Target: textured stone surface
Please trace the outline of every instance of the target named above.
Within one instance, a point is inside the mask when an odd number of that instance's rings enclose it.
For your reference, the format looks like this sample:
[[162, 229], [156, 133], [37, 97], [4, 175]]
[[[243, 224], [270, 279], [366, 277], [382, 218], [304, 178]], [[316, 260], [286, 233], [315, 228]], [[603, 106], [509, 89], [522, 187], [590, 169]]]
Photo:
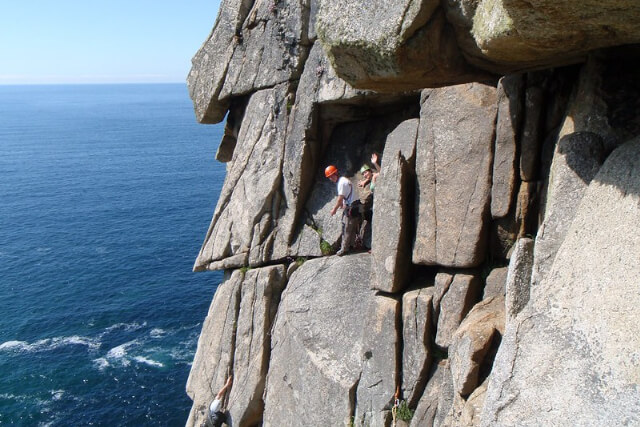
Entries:
[[532, 286], [540, 282], [551, 267], [557, 251], [562, 243], [581, 200], [589, 184], [599, 169], [604, 159], [604, 149], [602, 139], [596, 134], [589, 132], [576, 132], [563, 137], [557, 145], [552, 164], [547, 194], [544, 221], [538, 230], [535, 246], [535, 261], [532, 274]]
[[245, 273], [241, 289], [241, 298], [236, 328], [234, 360], [233, 366], [234, 380], [232, 388], [229, 392], [229, 404], [227, 408], [233, 425], [241, 426], [246, 425], [254, 425], [262, 419], [264, 405], [263, 398], [264, 386], [269, 365], [269, 359], [271, 347], [271, 329], [280, 299], [280, 294], [286, 283], [286, 275], [284, 266], [280, 265], [250, 270]]
[[486, 249], [487, 230], [485, 225], [490, 205], [492, 149], [496, 111], [496, 88], [479, 84], [469, 84], [434, 90], [422, 104], [416, 159], [417, 187], [416, 209], [417, 215], [416, 234], [413, 251], [413, 262], [419, 264], [470, 267], [478, 265], [483, 261]]
[[448, 347], [455, 332], [464, 318], [479, 298], [482, 285], [480, 280], [477, 276], [469, 274], [457, 273], [454, 277], [446, 293], [442, 299], [440, 305], [440, 311], [437, 326], [437, 333], [435, 339], [435, 343], [442, 347]]
[[402, 298], [403, 340], [402, 371], [402, 388], [404, 398], [411, 407], [415, 407], [420, 397], [428, 379], [432, 359], [431, 348], [431, 342], [433, 338], [432, 317], [433, 310], [432, 306], [433, 296], [426, 287], [406, 292]]
[[506, 280], [508, 271], [508, 267], [500, 267], [492, 270], [485, 280], [485, 285], [483, 293], [483, 299], [499, 296], [505, 296]]
[[589, 50], [610, 46], [637, 43], [640, 39], [640, 31], [636, 25], [640, 17], [640, 5], [632, 0], [623, 0], [612, 2], [586, 1], [570, 1], [560, 2], [542, 1], [530, 2], [506, 0], [481, 0], [473, 17], [473, 26], [471, 32], [477, 44], [485, 55], [493, 61], [504, 63], [561, 63]]
[[444, 425], [443, 423], [453, 404], [454, 396], [453, 385], [448, 360], [438, 362], [434, 371], [418, 404], [411, 422], [410, 427], [434, 426], [435, 427]]
[[468, 398], [462, 411], [458, 425], [468, 427], [481, 426], [481, 415], [485, 400], [488, 384], [488, 380], [481, 385], [473, 391], [473, 392]]
[[193, 65], [187, 80], [197, 119], [205, 123], [217, 123], [223, 119], [229, 105], [231, 97], [245, 94], [277, 85], [299, 77], [309, 44], [307, 37], [308, 18], [309, 9], [297, 0], [282, 0], [275, 3], [264, 1], [249, 2], [238, 0], [224, 0], [221, 4], [218, 18], [210, 36], [192, 60]]
[[392, 416], [391, 411], [399, 373], [395, 370], [399, 364], [401, 341], [401, 337], [399, 333], [400, 323], [400, 303], [395, 299], [382, 296], [375, 296], [370, 302], [366, 314], [370, 322], [363, 330], [364, 356], [362, 362], [362, 370], [356, 394], [357, 405], [354, 416], [354, 423], [373, 427], [380, 426], [388, 426]]
[[510, 212], [517, 186], [517, 146], [521, 123], [523, 116], [523, 90], [524, 84], [522, 74], [503, 77], [498, 85], [497, 98], [498, 110], [497, 114], [491, 196], [491, 213], [493, 218], [500, 218], [505, 216]]
[[511, 257], [506, 280], [506, 302], [505, 300], [507, 314], [510, 318], [514, 318], [526, 306], [530, 299], [530, 294], [532, 267], [534, 260], [534, 241], [529, 238], [521, 238], [515, 243], [513, 252]]
[[413, 211], [410, 203], [414, 194], [415, 146], [419, 119], [413, 119], [402, 123], [388, 136], [383, 155], [384, 161], [381, 166], [381, 171], [376, 184], [374, 194], [375, 208], [373, 213], [372, 236], [373, 274], [373, 285], [375, 289], [393, 293], [405, 288], [411, 262], [411, 245], [412, 241], [410, 233]]
[[611, 154], [589, 186], [546, 279], [531, 290], [531, 302], [514, 320], [507, 322], [506, 332], [494, 365], [482, 418], [483, 425], [549, 425], [560, 419], [569, 420], [576, 425], [633, 425], [639, 423], [640, 403], [640, 375], [636, 361], [640, 358], [640, 337], [636, 330], [640, 319], [637, 308], [640, 302], [637, 286], [640, 269], [637, 261], [640, 255], [640, 139], [636, 139]]
[[339, 76], [358, 88], [393, 91], [431, 87], [440, 84], [453, 84], [470, 81], [484, 74], [467, 65], [458, 48], [453, 31], [447, 23], [444, 11], [438, 7], [438, 2], [430, 0], [420, 2], [409, 0], [390, 2], [378, 0], [373, 2], [351, 1], [347, 3], [334, 0], [322, 1], [318, 18], [318, 34]]
[[[283, 147], [279, 141], [285, 132], [287, 121], [287, 111], [279, 108], [286, 96], [287, 86], [281, 86], [255, 93], [249, 101], [232, 160], [228, 169], [218, 203], [204, 243], [194, 267], [195, 270], [206, 269], [213, 262], [236, 255], [248, 254], [251, 249], [260, 246], [272, 226], [274, 211], [279, 205], [276, 190], [280, 182]], [[243, 266], [242, 262], [225, 268]]]
[[[391, 401], [395, 387], [397, 339], [388, 335], [394, 331], [399, 313], [392, 314], [397, 301], [375, 295], [369, 288], [370, 254], [361, 254], [342, 257], [326, 257], [306, 262], [294, 272], [283, 294], [272, 336], [272, 354], [266, 389], [264, 425], [276, 426], [297, 425], [300, 420], [305, 420], [305, 425], [345, 425], [353, 415], [377, 414], [385, 409], [381, 402]], [[355, 396], [362, 396], [363, 400], [355, 407]], [[361, 382], [363, 390], [358, 389]]]
[[193, 401], [192, 409], [186, 424], [188, 427], [199, 426], [206, 416], [206, 412], [210, 403], [218, 391], [224, 384], [233, 364], [233, 357], [235, 350], [235, 322], [238, 316], [243, 275], [240, 271], [236, 271], [218, 286], [201, 331], [196, 352], [186, 387], [187, 394]]
[[525, 99], [525, 104], [526, 114], [524, 120], [520, 148], [521, 146], [520, 163], [520, 178], [524, 181], [533, 181], [539, 178], [540, 153], [542, 142], [541, 129], [542, 113], [542, 109], [544, 105], [544, 91], [542, 87], [535, 85], [531, 85], [526, 88]]
[[449, 350], [449, 359], [454, 391], [458, 394], [464, 396], [468, 395], [479, 386], [480, 372], [481, 366], [485, 361], [494, 339], [495, 334], [503, 335], [504, 331], [505, 317], [505, 304], [504, 297], [494, 297], [482, 301], [474, 306], [459, 327], [453, 337]]

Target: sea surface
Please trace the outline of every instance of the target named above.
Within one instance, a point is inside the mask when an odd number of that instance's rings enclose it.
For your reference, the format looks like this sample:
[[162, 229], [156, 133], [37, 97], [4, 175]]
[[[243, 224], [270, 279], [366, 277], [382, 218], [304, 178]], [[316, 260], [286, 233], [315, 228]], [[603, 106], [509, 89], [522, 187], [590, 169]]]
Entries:
[[0, 86], [0, 425], [43, 426], [184, 426], [191, 403], [184, 390], [201, 326], [221, 275], [217, 273], [192, 273], [191, 268], [206, 233], [224, 177], [225, 167], [213, 159], [224, 128], [220, 125], [197, 125], [185, 84], [138, 85]]

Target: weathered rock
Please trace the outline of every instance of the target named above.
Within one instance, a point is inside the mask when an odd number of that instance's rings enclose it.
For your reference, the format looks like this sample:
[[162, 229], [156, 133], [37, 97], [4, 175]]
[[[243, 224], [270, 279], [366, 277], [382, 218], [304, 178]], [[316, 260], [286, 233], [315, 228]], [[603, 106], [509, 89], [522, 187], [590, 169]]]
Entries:
[[496, 110], [496, 91], [493, 87], [477, 84], [471, 84], [435, 89], [422, 105], [416, 160], [417, 186], [417, 227], [413, 253], [413, 262], [419, 264], [470, 267], [479, 265], [485, 258], [487, 230], [485, 224], [490, 206], [492, 147]]
[[186, 425], [189, 427], [194, 426], [199, 426], [206, 417], [208, 407], [219, 389], [224, 385], [228, 373], [232, 367], [236, 344], [235, 335], [236, 331], [235, 323], [238, 316], [243, 275], [240, 271], [235, 271], [232, 275], [220, 284], [217, 289], [201, 331], [196, 352], [186, 388], [187, 393], [193, 401], [191, 412]]
[[372, 152], [381, 152], [390, 133], [401, 123], [414, 116], [415, 108], [411, 107], [393, 113], [370, 117], [369, 119], [343, 123], [336, 126], [331, 135], [323, 157], [319, 163], [323, 167], [316, 172], [316, 181], [306, 206], [307, 211], [311, 217], [311, 221], [322, 230], [322, 238], [336, 247], [341, 235], [341, 210], [335, 215], [331, 217], [330, 212], [335, 204], [337, 195], [335, 184], [325, 178], [323, 171], [325, 166], [331, 164], [335, 165], [342, 176], [347, 176], [352, 182], [354, 194], [357, 195], [357, 184], [361, 176], [357, 172], [363, 164], [369, 161]]
[[373, 214], [373, 233], [372, 244], [373, 266], [372, 284], [375, 289], [393, 293], [401, 290], [405, 287], [411, 263], [411, 227], [413, 208], [410, 203], [414, 194], [415, 146], [419, 119], [413, 119], [402, 123], [388, 136], [383, 156], [384, 159], [374, 192], [375, 208]]
[[535, 85], [531, 85], [526, 88], [525, 103], [525, 108], [526, 112], [523, 125], [523, 129], [521, 141], [520, 168], [520, 178], [524, 181], [533, 181], [538, 179], [538, 169], [540, 162], [540, 153], [542, 145], [542, 137], [540, 134], [542, 123], [542, 109], [544, 105], [544, 91], [542, 87]]
[[297, 256], [298, 252], [290, 251], [289, 246], [295, 238], [296, 228], [302, 215], [304, 204], [311, 189], [317, 167], [314, 163], [320, 152], [321, 144], [317, 137], [316, 108], [316, 99], [320, 86], [321, 76], [317, 71], [329, 67], [325, 56], [319, 44], [314, 44], [306, 63], [296, 94], [295, 102], [291, 110], [291, 117], [284, 144], [284, 154], [282, 170], [283, 180], [283, 204], [287, 207], [279, 220], [273, 249], [275, 258], [282, 258], [288, 255]]
[[637, 286], [640, 268], [637, 261], [640, 255], [640, 140], [636, 138], [611, 154], [589, 186], [546, 279], [532, 289], [530, 302], [514, 321], [507, 322], [505, 336], [494, 365], [482, 418], [483, 425], [547, 425], [564, 419], [576, 425], [633, 425], [640, 423], [640, 392], [637, 386], [640, 381], [636, 360], [640, 358], [640, 336], [635, 332], [640, 319], [637, 308], [640, 302]]
[[483, 293], [483, 299], [505, 295], [506, 283], [508, 268], [506, 267], [499, 267], [492, 270], [485, 280], [485, 285]]
[[599, 169], [604, 159], [604, 149], [602, 139], [596, 134], [589, 132], [578, 132], [567, 135], [560, 140], [556, 148], [551, 169], [543, 224], [539, 228], [536, 240], [534, 256], [535, 260], [532, 275], [532, 287], [540, 282], [549, 270], [558, 249], [565, 237], [581, 200], [589, 184]]
[[[264, 426], [296, 425], [303, 419], [305, 425], [342, 425], [349, 422], [351, 416], [365, 412], [376, 413], [385, 410], [377, 404], [383, 399], [392, 399], [395, 387], [397, 339], [389, 335], [395, 328], [396, 316], [390, 312], [397, 302], [383, 297], [376, 297], [369, 287], [370, 254], [360, 254], [341, 257], [326, 257], [307, 261], [294, 272], [283, 295], [272, 335], [272, 351], [266, 390]], [[359, 390], [359, 384], [364, 381], [371, 387], [375, 376], [380, 383], [369, 390]], [[356, 408], [356, 396], [364, 396], [365, 401], [358, 400]], [[368, 336], [372, 325], [375, 332]]]
[[426, 387], [425, 391], [418, 404], [411, 422], [410, 427], [435, 426], [433, 427], [442, 426], [445, 418], [453, 405], [454, 395], [452, 379], [448, 361], [444, 360], [438, 363]]
[[403, 296], [402, 303], [403, 333], [402, 378], [402, 388], [404, 398], [410, 407], [415, 407], [423, 391], [427, 381], [432, 359], [431, 348], [431, 342], [433, 338], [432, 317], [433, 307], [432, 309], [433, 294], [429, 292], [427, 287], [406, 292]]
[[471, 32], [482, 53], [495, 62], [505, 64], [538, 64], [567, 63], [591, 50], [609, 46], [637, 43], [640, 39], [640, 32], [636, 25], [640, 17], [640, 6], [632, 0], [623, 0], [612, 3], [572, 1], [559, 3], [551, 2], [537, 2], [533, 3], [505, 0], [486, 0], [480, 1], [472, 17], [473, 25]]
[[232, 96], [242, 95], [270, 87], [299, 78], [309, 42], [306, 37], [308, 24], [308, 8], [296, 0], [281, 0], [277, 4], [264, 1], [249, 2], [238, 0], [224, 0], [221, 5], [218, 18], [210, 36], [192, 60], [193, 65], [188, 78], [189, 91], [195, 107], [196, 118], [202, 123], [217, 123], [224, 118]]
[[442, 347], [448, 347], [455, 332], [467, 314], [479, 298], [482, 286], [481, 280], [477, 276], [470, 274], [456, 273], [449, 287], [440, 304], [440, 312], [438, 320], [435, 343]]
[[443, 269], [437, 273], [434, 279], [434, 287], [427, 289], [433, 296], [432, 302], [433, 308], [433, 324], [437, 325], [441, 307], [440, 307], [442, 299], [449, 289], [455, 276], [455, 271], [448, 269]]
[[462, 412], [459, 422], [459, 426], [473, 427], [481, 425], [481, 415], [485, 400], [488, 384], [488, 380], [485, 380], [478, 388], [477, 387], [468, 398]]
[[296, 256], [302, 256], [304, 257], [309, 256], [316, 257], [324, 255], [321, 250], [321, 235], [315, 230], [309, 226], [304, 225], [302, 231], [300, 232], [291, 246], [290, 253]]
[[481, 379], [481, 366], [488, 363], [490, 367], [493, 362], [484, 360], [494, 342], [496, 334], [501, 337], [504, 332], [505, 316], [505, 300], [502, 296], [486, 299], [475, 305], [458, 328], [452, 339], [449, 351], [449, 359], [454, 391], [461, 396], [467, 396], [478, 387]]
[[362, 370], [356, 394], [357, 405], [354, 416], [354, 423], [373, 427], [378, 426], [388, 426], [392, 418], [391, 410], [394, 402], [394, 395], [399, 374], [396, 368], [399, 364], [401, 343], [399, 331], [400, 327], [400, 303], [395, 299], [377, 295], [370, 301], [367, 313], [369, 324], [363, 330], [364, 356], [362, 362]]
[[245, 4], [245, 0], [226, 0], [221, 3], [217, 20], [212, 32], [192, 60], [192, 68], [187, 79], [190, 96], [194, 104], [196, 119], [203, 123], [217, 123], [223, 120], [229, 106], [229, 100], [219, 100], [218, 96], [223, 86], [228, 64], [234, 52], [234, 39], [236, 32], [240, 31], [243, 23], [249, 11]]
[[532, 239], [528, 238], [521, 238], [515, 243], [508, 270], [506, 281], [506, 300], [505, 302], [507, 315], [512, 319], [526, 306], [530, 298], [530, 292], [532, 268], [534, 257], [534, 243]]
[[446, 21], [445, 14], [435, 1], [418, 2], [405, 0], [391, 3], [382, 1], [370, 2], [354, 1], [347, 3], [330, 0], [322, 1], [318, 17], [318, 34], [339, 76], [355, 87], [385, 91], [395, 91], [467, 82], [484, 75], [466, 64], [458, 48], [453, 31]]
[[[283, 85], [275, 88], [258, 92], [251, 97], [247, 106], [244, 120], [238, 139], [238, 144], [228, 170], [214, 215], [202, 248], [194, 266], [194, 270], [209, 268], [211, 263], [230, 257], [244, 254], [248, 256], [250, 250], [259, 246], [271, 228], [279, 202], [277, 195], [277, 189], [280, 183], [283, 148], [279, 141], [284, 134], [287, 122], [287, 112], [282, 107], [288, 88]], [[226, 265], [225, 268], [238, 267], [244, 265], [239, 263], [235, 265]]]
[[510, 212], [517, 186], [516, 178], [517, 174], [516, 164], [517, 156], [517, 147], [521, 121], [523, 116], [523, 101], [522, 97], [523, 85], [523, 76], [519, 74], [503, 77], [498, 84], [497, 98], [498, 110], [497, 115], [491, 195], [491, 213], [493, 218], [500, 218], [505, 216]]
[[264, 386], [269, 365], [269, 359], [271, 347], [271, 329], [280, 299], [280, 294], [286, 283], [286, 275], [284, 266], [280, 265], [250, 270], [246, 272], [241, 289], [241, 298], [236, 330], [234, 360], [233, 366], [234, 380], [233, 385], [229, 393], [229, 402], [228, 411], [233, 425], [240, 426], [254, 425], [261, 420], [264, 408], [263, 396]]

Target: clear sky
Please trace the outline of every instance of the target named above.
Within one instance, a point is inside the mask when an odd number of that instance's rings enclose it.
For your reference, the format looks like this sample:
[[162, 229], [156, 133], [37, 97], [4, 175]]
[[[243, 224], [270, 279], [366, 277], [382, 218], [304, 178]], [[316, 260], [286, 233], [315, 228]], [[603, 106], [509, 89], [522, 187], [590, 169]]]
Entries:
[[208, 36], [215, 22], [221, 0], [2, 0], [0, 10], [0, 84], [166, 82], [184, 82], [191, 65], [191, 59]]

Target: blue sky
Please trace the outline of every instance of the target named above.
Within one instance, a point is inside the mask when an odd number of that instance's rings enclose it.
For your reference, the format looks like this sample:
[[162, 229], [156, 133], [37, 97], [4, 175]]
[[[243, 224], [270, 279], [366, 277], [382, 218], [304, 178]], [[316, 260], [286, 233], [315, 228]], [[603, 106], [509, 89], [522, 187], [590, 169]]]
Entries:
[[0, 84], [97, 83], [152, 82], [184, 82], [191, 65], [191, 59], [210, 33], [217, 16], [220, 0], [17, 0], [5, 0], [0, 8]]

